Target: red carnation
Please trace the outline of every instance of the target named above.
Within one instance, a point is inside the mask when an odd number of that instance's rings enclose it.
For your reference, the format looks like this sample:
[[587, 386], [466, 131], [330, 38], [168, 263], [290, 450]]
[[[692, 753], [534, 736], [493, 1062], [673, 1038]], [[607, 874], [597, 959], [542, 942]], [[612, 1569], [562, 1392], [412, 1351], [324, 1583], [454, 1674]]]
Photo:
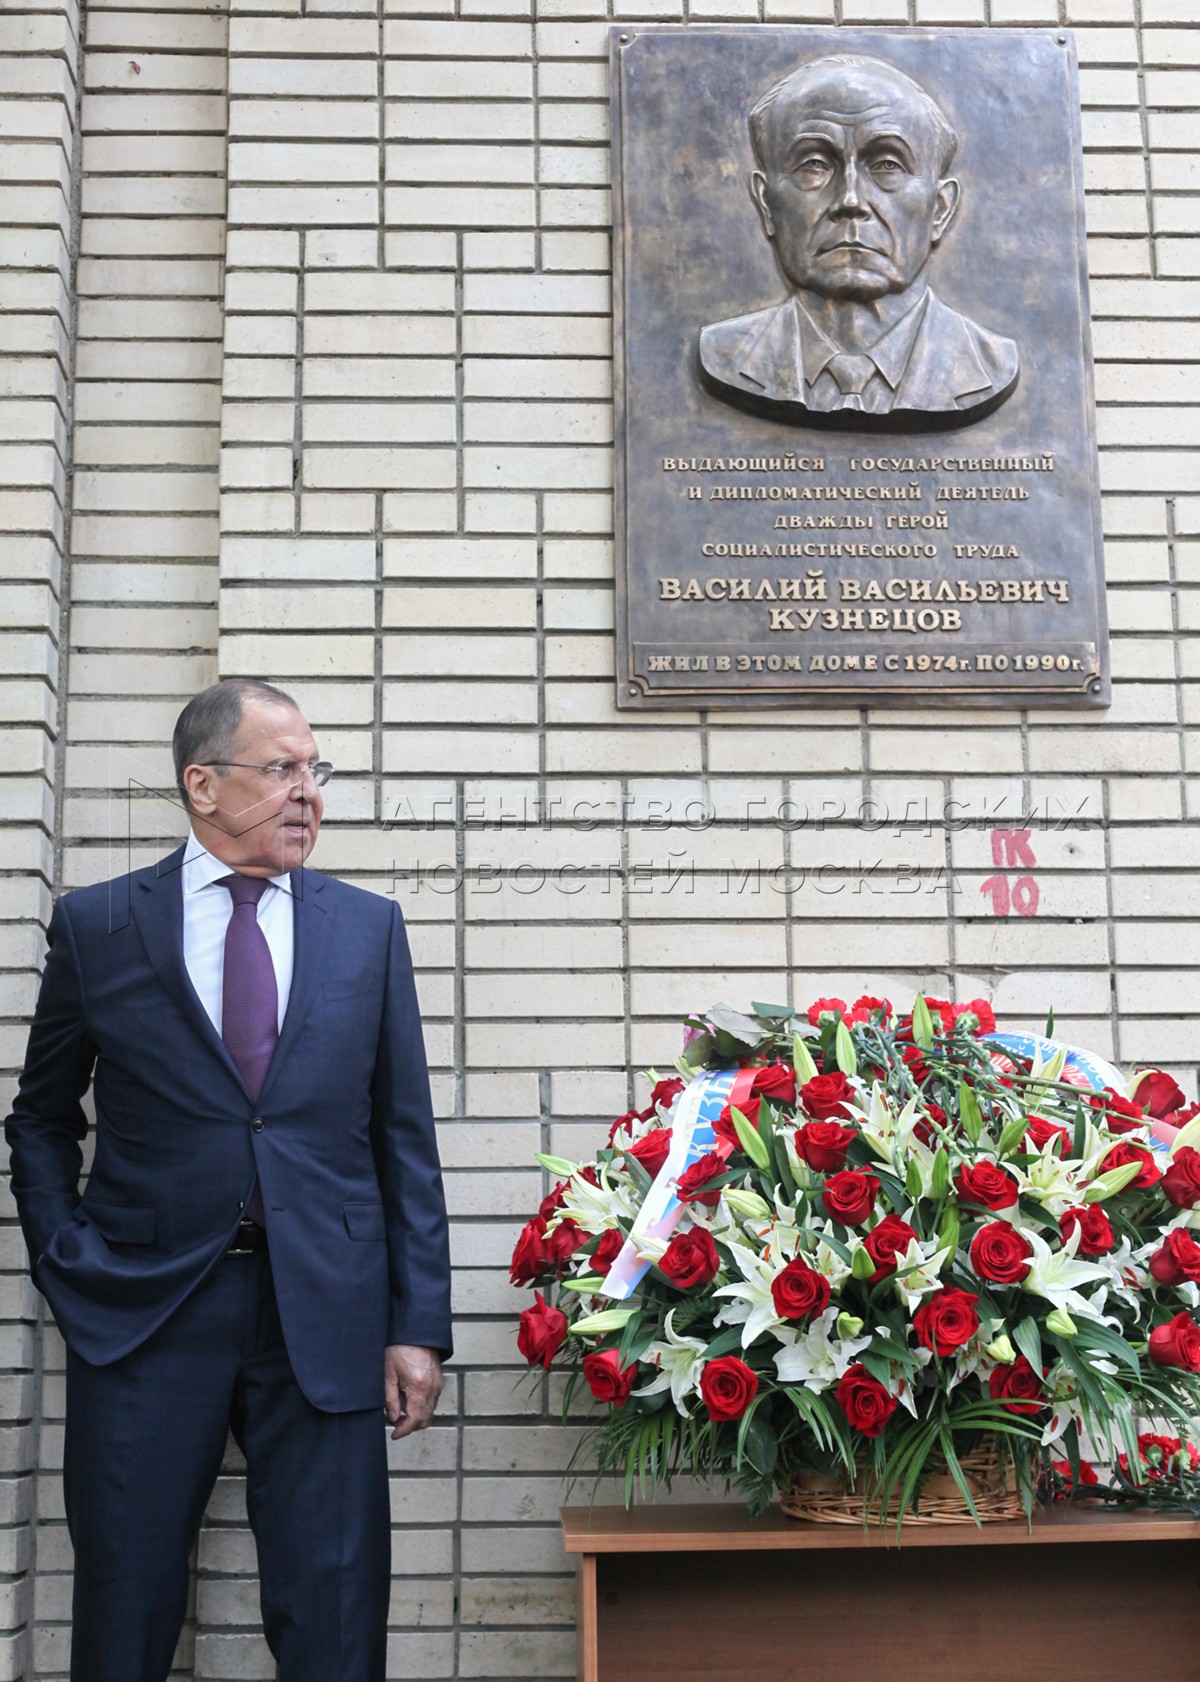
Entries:
[[604, 1232], [590, 1259], [590, 1265], [593, 1272], [605, 1276], [624, 1245], [624, 1236], [620, 1230], [613, 1228]]
[[810, 1025], [819, 1026], [822, 1017], [831, 1016], [840, 1019], [846, 1007], [844, 1000], [837, 998], [828, 998], [822, 997], [814, 1001], [808, 1008], [807, 1017]]
[[1086, 1205], [1067, 1209], [1060, 1219], [1060, 1233], [1065, 1244], [1077, 1226], [1082, 1230], [1076, 1254], [1086, 1257], [1096, 1257], [1109, 1253], [1116, 1245], [1115, 1235], [1107, 1215], [1099, 1205]]
[[945, 1111], [938, 1105], [930, 1101], [924, 1101], [924, 1116], [914, 1124], [913, 1132], [915, 1137], [928, 1148], [932, 1148], [938, 1137], [934, 1130], [933, 1122], [944, 1129], [948, 1125], [949, 1119]]
[[582, 1365], [583, 1375], [596, 1399], [619, 1408], [625, 1405], [637, 1374], [637, 1362], [623, 1369], [619, 1363], [618, 1350], [611, 1349], [591, 1353], [585, 1357]]
[[835, 1392], [835, 1399], [851, 1426], [863, 1436], [869, 1438], [879, 1437], [898, 1404], [897, 1399], [860, 1363], [855, 1363], [846, 1370]]
[[[740, 1150], [744, 1148], [737, 1134], [733, 1118], [731, 1105], [726, 1102], [713, 1125], [714, 1135], [718, 1139], [730, 1145], [733, 1149]], [[750, 1123], [752, 1127], [757, 1128], [760, 1108], [760, 1098], [750, 1097], [737, 1107]]]
[[777, 1314], [783, 1319], [798, 1320], [820, 1315], [828, 1305], [831, 1292], [828, 1280], [798, 1257], [788, 1263], [772, 1282], [772, 1296]]
[[996, 1024], [994, 1013], [989, 1003], [980, 997], [963, 1004], [954, 1004], [950, 1006], [950, 1021], [946, 1027], [956, 1027], [961, 1026], [979, 1035], [990, 1033], [994, 1031]]
[[976, 1233], [970, 1248], [972, 1265], [980, 1278], [1002, 1285], [1019, 1284], [1029, 1273], [1032, 1248], [1025, 1238], [1004, 1220], [987, 1224]]
[[712, 1235], [704, 1227], [694, 1226], [683, 1232], [677, 1232], [671, 1239], [658, 1265], [659, 1269], [677, 1289], [684, 1290], [709, 1283], [715, 1276], [719, 1267], [719, 1257]]
[[1014, 1363], [995, 1367], [989, 1377], [989, 1390], [991, 1397], [1011, 1412], [1024, 1415], [1036, 1414], [1044, 1405], [1041, 1378], [1024, 1355], [1018, 1355]]
[[529, 1364], [541, 1364], [548, 1370], [552, 1359], [567, 1337], [568, 1327], [567, 1317], [561, 1309], [547, 1305], [540, 1291], [535, 1293], [535, 1305], [524, 1310], [519, 1317], [518, 1348]]
[[654, 1128], [637, 1141], [626, 1147], [628, 1154], [635, 1158], [652, 1178], [656, 1177], [664, 1165], [671, 1147], [673, 1132], [672, 1128]]
[[1150, 1149], [1124, 1141], [1112, 1147], [1103, 1158], [1100, 1165], [1101, 1172], [1132, 1163], [1139, 1163], [1139, 1171], [1125, 1189], [1146, 1189], [1158, 1183], [1163, 1176], [1155, 1163], [1154, 1154]]
[[869, 1283], [873, 1284], [896, 1273], [899, 1259], [907, 1253], [908, 1245], [919, 1236], [910, 1225], [893, 1213], [888, 1213], [867, 1236], [863, 1246], [876, 1265], [875, 1272], [870, 1276]]
[[756, 1395], [758, 1387], [758, 1376], [744, 1363], [736, 1357], [728, 1356], [708, 1361], [701, 1372], [699, 1390], [710, 1416], [716, 1422], [736, 1420], [742, 1416]]
[[888, 999], [864, 995], [855, 1000], [851, 1008], [853, 1012], [865, 1012], [865, 1019], [869, 1019], [873, 1015], [877, 1015], [884, 1023], [892, 1016], [892, 1004]]
[[1152, 1360], [1160, 1365], [1173, 1367], [1192, 1372], [1200, 1371], [1200, 1328], [1187, 1312], [1180, 1311], [1168, 1322], [1155, 1328], [1149, 1337], [1149, 1353]]
[[794, 1136], [797, 1153], [809, 1167], [819, 1172], [833, 1172], [843, 1167], [848, 1149], [857, 1135], [854, 1129], [833, 1120], [808, 1122], [796, 1131]]
[[977, 1295], [955, 1287], [945, 1287], [927, 1298], [915, 1315], [913, 1323], [920, 1343], [940, 1356], [950, 1355], [969, 1342], [979, 1328], [980, 1321], [976, 1311]]
[[832, 1175], [823, 1185], [822, 1194], [827, 1212], [835, 1220], [847, 1226], [857, 1226], [865, 1220], [873, 1208], [880, 1189], [880, 1182], [875, 1175], [860, 1170], [844, 1170]]
[[1162, 1248], [1149, 1259], [1149, 1271], [1158, 1283], [1172, 1288], [1186, 1281], [1200, 1284], [1200, 1247], [1184, 1228], [1175, 1228], [1166, 1234]]
[[799, 1088], [798, 1100], [806, 1114], [816, 1119], [850, 1118], [851, 1111], [848, 1106], [856, 1095], [847, 1078], [840, 1070], [831, 1074], [816, 1076]]
[[533, 1218], [523, 1229], [518, 1238], [512, 1254], [510, 1266], [510, 1280], [515, 1285], [523, 1285], [531, 1283], [542, 1275], [553, 1270], [553, 1260], [545, 1244], [546, 1220], [540, 1215]]
[[1030, 1115], [1025, 1135], [1025, 1141], [1032, 1151], [1042, 1152], [1048, 1144], [1052, 1146], [1053, 1152], [1060, 1157], [1071, 1149], [1072, 1143], [1071, 1137], [1066, 1128], [1052, 1123], [1047, 1119], [1037, 1115]]
[[1200, 1200], [1200, 1152], [1189, 1146], [1184, 1146], [1175, 1152], [1163, 1177], [1162, 1188], [1169, 1201], [1178, 1208], [1193, 1208]]
[[928, 1067], [925, 1061], [922, 1049], [914, 1045], [909, 1045], [904, 1048], [901, 1055], [903, 1063], [914, 1080], [919, 1084], [925, 1080], [929, 1073]]
[[708, 1182], [725, 1173], [727, 1164], [719, 1152], [710, 1152], [701, 1156], [679, 1177], [676, 1187], [676, 1194], [681, 1202], [694, 1201], [714, 1208], [720, 1199], [721, 1187], [706, 1189]]
[[[1066, 1460], [1052, 1461], [1052, 1468], [1062, 1487], [1061, 1493], [1064, 1497], [1073, 1493], [1073, 1483], [1070, 1462]], [[1081, 1457], [1079, 1461], [1079, 1488], [1098, 1486], [1099, 1478], [1091, 1462]]]
[[756, 1071], [751, 1091], [775, 1103], [794, 1104], [796, 1100], [797, 1084], [795, 1072], [791, 1067], [783, 1063], [773, 1063]]
[[1019, 1185], [1012, 1175], [992, 1162], [982, 1161], [971, 1166], [960, 1169], [955, 1179], [958, 1196], [963, 1202], [994, 1210], [1011, 1207], [1018, 1202]]

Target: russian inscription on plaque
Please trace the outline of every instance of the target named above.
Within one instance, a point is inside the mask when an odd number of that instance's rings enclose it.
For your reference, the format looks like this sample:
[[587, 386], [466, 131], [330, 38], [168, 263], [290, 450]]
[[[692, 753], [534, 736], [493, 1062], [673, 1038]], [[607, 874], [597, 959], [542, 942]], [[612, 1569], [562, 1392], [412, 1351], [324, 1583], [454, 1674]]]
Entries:
[[618, 704], [633, 707], [943, 702], [954, 705], [1107, 705], [1109, 691], [1085, 257], [1076, 60], [1069, 32], [630, 26], [612, 30], [618, 532]]

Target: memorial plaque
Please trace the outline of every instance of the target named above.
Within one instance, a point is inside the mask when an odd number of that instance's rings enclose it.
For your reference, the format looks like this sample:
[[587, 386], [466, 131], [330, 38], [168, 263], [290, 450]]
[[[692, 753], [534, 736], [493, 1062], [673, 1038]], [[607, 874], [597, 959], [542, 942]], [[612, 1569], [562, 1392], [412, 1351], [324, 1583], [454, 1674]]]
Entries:
[[617, 427], [618, 705], [637, 708], [829, 704], [1106, 705], [1110, 700], [1087, 292], [1077, 71], [1072, 35], [1063, 31], [624, 26], [611, 31], [615, 248], [614, 314]]

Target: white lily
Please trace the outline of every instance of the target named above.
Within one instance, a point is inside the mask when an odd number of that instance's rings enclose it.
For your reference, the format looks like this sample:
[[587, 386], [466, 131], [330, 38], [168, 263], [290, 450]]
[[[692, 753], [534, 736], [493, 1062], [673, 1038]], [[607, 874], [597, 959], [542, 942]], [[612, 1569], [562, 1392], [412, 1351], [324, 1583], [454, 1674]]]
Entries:
[[1037, 1200], [1056, 1219], [1078, 1202], [1079, 1164], [1073, 1159], [1062, 1159], [1055, 1154], [1050, 1140], [1035, 1160], [1022, 1171], [1010, 1168], [1022, 1182], [1021, 1191]]
[[803, 1331], [784, 1326], [777, 1334], [784, 1346], [775, 1354], [776, 1371], [781, 1383], [799, 1383], [819, 1394], [837, 1384], [858, 1355], [871, 1341], [870, 1335], [840, 1340], [834, 1337], [838, 1310], [832, 1305]]
[[742, 1325], [742, 1348], [748, 1348], [764, 1331], [780, 1328], [786, 1323], [776, 1310], [771, 1288], [774, 1280], [780, 1270], [778, 1266], [735, 1242], [730, 1242], [729, 1247], [743, 1279], [722, 1287], [711, 1293], [715, 1297], [731, 1299], [715, 1316], [716, 1325]]
[[641, 1203], [628, 1181], [610, 1179], [607, 1167], [601, 1166], [598, 1171], [598, 1185], [593, 1185], [578, 1172], [572, 1175], [564, 1194], [558, 1218], [573, 1220], [588, 1233], [595, 1234], [618, 1225], [618, 1215], [631, 1224]]
[[949, 1247], [938, 1249], [935, 1240], [923, 1244], [915, 1238], [910, 1240], [904, 1255], [897, 1257], [897, 1269], [892, 1281], [894, 1289], [911, 1315], [926, 1295], [940, 1287], [940, 1272], [951, 1252]]
[[697, 1389], [697, 1373], [706, 1344], [703, 1340], [676, 1334], [673, 1323], [675, 1310], [670, 1310], [665, 1320], [666, 1341], [656, 1340], [650, 1344], [642, 1356], [642, 1360], [657, 1367], [657, 1375], [650, 1383], [635, 1390], [633, 1394], [639, 1396], [653, 1395], [669, 1387], [676, 1410], [685, 1417], [689, 1414], [683, 1399]]
[[1022, 1291], [1037, 1295], [1072, 1314], [1094, 1319], [1101, 1319], [1101, 1309], [1080, 1293], [1077, 1287], [1099, 1280], [1108, 1280], [1108, 1269], [1097, 1262], [1076, 1260], [1082, 1229], [1077, 1225], [1060, 1251], [1053, 1251], [1040, 1234], [1030, 1228], [1023, 1233], [1033, 1252], [1028, 1273], [1021, 1286]]

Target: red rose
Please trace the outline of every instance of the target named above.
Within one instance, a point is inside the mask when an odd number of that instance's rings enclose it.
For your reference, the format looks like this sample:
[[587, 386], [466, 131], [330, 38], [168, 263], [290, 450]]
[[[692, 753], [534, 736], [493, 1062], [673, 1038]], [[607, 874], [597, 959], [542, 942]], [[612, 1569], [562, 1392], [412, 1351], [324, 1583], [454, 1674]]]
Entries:
[[955, 1182], [959, 1198], [964, 1202], [995, 1210], [1011, 1207], [1017, 1203], [1019, 1194], [1018, 1182], [1006, 1171], [987, 1160], [959, 1170]]
[[626, 1147], [629, 1155], [635, 1158], [652, 1178], [656, 1177], [665, 1163], [671, 1147], [673, 1131], [671, 1128], [654, 1128], [637, 1141]]
[[1110, 1133], [1119, 1134], [1129, 1133], [1145, 1125], [1145, 1113], [1139, 1104], [1127, 1098], [1110, 1087], [1106, 1087], [1102, 1093], [1095, 1095], [1089, 1099], [1091, 1106], [1102, 1113], [1102, 1122]]
[[1153, 1069], [1143, 1075], [1136, 1087], [1137, 1101], [1152, 1118], [1159, 1119], [1168, 1116], [1186, 1104], [1186, 1095], [1172, 1076], [1163, 1070]]
[[1109, 1253], [1115, 1246], [1116, 1240], [1109, 1218], [1099, 1205], [1087, 1205], [1068, 1209], [1060, 1219], [1060, 1231], [1065, 1244], [1077, 1226], [1082, 1230], [1076, 1254], [1086, 1257], [1095, 1257]]
[[547, 1221], [539, 1214], [525, 1226], [519, 1236], [513, 1251], [510, 1266], [510, 1280], [515, 1285], [529, 1284], [542, 1275], [553, 1270], [553, 1262], [544, 1240]]
[[546, 1233], [544, 1241], [546, 1250], [553, 1264], [560, 1272], [565, 1263], [586, 1240], [583, 1231], [573, 1220], [561, 1220], [558, 1224]]
[[727, 1164], [718, 1152], [710, 1152], [701, 1156], [679, 1177], [676, 1187], [676, 1194], [680, 1201], [694, 1201], [714, 1208], [719, 1200], [722, 1187], [704, 1190], [708, 1182], [726, 1172]]
[[1006, 1222], [998, 1221], [984, 1226], [976, 1234], [970, 1247], [972, 1265], [980, 1278], [1002, 1285], [1013, 1285], [1021, 1282], [1030, 1272], [1029, 1259], [1032, 1255], [1032, 1248], [1023, 1236]]
[[1008, 1411], [1025, 1415], [1036, 1414], [1045, 1404], [1042, 1395], [1042, 1380], [1024, 1355], [1018, 1355], [1014, 1363], [995, 1367], [989, 1377], [989, 1391], [992, 1399], [1000, 1402]]
[[1185, 1229], [1175, 1228], [1166, 1235], [1162, 1248], [1151, 1257], [1148, 1264], [1151, 1275], [1162, 1285], [1173, 1287], [1187, 1281], [1200, 1284], [1200, 1247]]
[[603, 1234], [590, 1260], [592, 1271], [605, 1276], [624, 1245], [624, 1236], [619, 1229], [608, 1229]]
[[920, 1343], [940, 1356], [951, 1355], [966, 1344], [979, 1328], [980, 1321], [976, 1311], [977, 1295], [955, 1287], [945, 1287], [927, 1298], [915, 1315], [913, 1323]]
[[976, 998], [965, 1004], [954, 1004], [949, 1007], [951, 1015], [947, 1027], [962, 1027], [980, 1035], [993, 1032], [996, 1025], [995, 1016], [989, 1003], [981, 998]]
[[1200, 1153], [1189, 1146], [1178, 1149], [1171, 1159], [1162, 1181], [1162, 1189], [1170, 1202], [1178, 1208], [1192, 1208], [1200, 1201]]
[[1200, 1371], [1200, 1328], [1188, 1313], [1181, 1311], [1168, 1322], [1155, 1328], [1149, 1337], [1149, 1353], [1152, 1360], [1160, 1365], [1174, 1367], [1193, 1372]]
[[797, 1082], [794, 1070], [786, 1064], [775, 1063], [758, 1070], [753, 1081], [752, 1092], [776, 1103], [794, 1104], [796, 1100]]
[[548, 1222], [558, 1211], [562, 1207], [565, 1200], [565, 1195], [569, 1182], [564, 1180], [556, 1183], [552, 1191], [543, 1198], [539, 1206], [538, 1214], [543, 1220]]
[[679, 1094], [684, 1090], [686, 1082], [678, 1077], [670, 1077], [658, 1081], [651, 1090], [650, 1108], [656, 1111], [659, 1107], [670, 1108]]
[[633, 1124], [643, 1119], [640, 1111], [631, 1110], [623, 1115], [616, 1118], [610, 1127], [608, 1141], [610, 1145], [616, 1143], [618, 1133], [632, 1133]]
[[518, 1349], [530, 1365], [541, 1363], [548, 1371], [552, 1359], [567, 1337], [568, 1327], [567, 1317], [561, 1309], [547, 1305], [540, 1291], [535, 1293], [535, 1305], [524, 1310], [519, 1317]]
[[593, 1394], [600, 1401], [609, 1403], [619, 1408], [625, 1405], [637, 1374], [637, 1363], [623, 1369], [619, 1364], [618, 1351], [611, 1349], [591, 1353], [585, 1357], [582, 1365], [583, 1375]]
[[823, 1016], [832, 1016], [839, 1020], [846, 1008], [844, 1000], [837, 998], [826, 998], [822, 997], [814, 1001], [808, 1008], [807, 1017], [810, 1025], [818, 1026]]
[[715, 1276], [719, 1267], [719, 1258], [713, 1238], [706, 1228], [695, 1226], [685, 1231], [676, 1233], [671, 1239], [664, 1254], [657, 1264], [661, 1272], [681, 1291], [709, 1283]]
[[894, 1213], [888, 1213], [867, 1236], [864, 1242], [864, 1248], [876, 1264], [876, 1270], [867, 1282], [873, 1284], [896, 1273], [899, 1258], [906, 1253], [910, 1242], [918, 1237], [915, 1230]]
[[711, 1418], [717, 1422], [740, 1419], [756, 1395], [758, 1387], [758, 1377], [748, 1366], [736, 1357], [726, 1356], [707, 1362], [702, 1371], [700, 1379], [700, 1393]]
[[1111, 1148], [1102, 1159], [1100, 1166], [1101, 1173], [1131, 1163], [1139, 1163], [1139, 1171], [1125, 1190], [1145, 1189], [1157, 1184], [1163, 1176], [1155, 1163], [1153, 1152], [1147, 1148], [1122, 1141]]
[[852, 1427], [866, 1438], [878, 1438], [898, 1404], [897, 1399], [860, 1363], [855, 1363], [846, 1370], [835, 1392], [835, 1399]]
[[828, 1305], [831, 1292], [828, 1280], [798, 1257], [788, 1263], [772, 1282], [772, 1296], [777, 1314], [783, 1319], [797, 1320], [820, 1315]]
[[1061, 1156], [1072, 1148], [1072, 1139], [1066, 1128], [1052, 1123], [1042, 1116], [1030, 1115], [1025, 1135], [1025, 1141], [1031, 1150], [1042, 1152], [1049, 1143], [1055, 1155]]
[[810, 1168], [820, 1172], [832, 1172], [843, 1167], [848, 1148], [857, 1136], [855, 1130], [833, 1120], [808, 1122], [796, 1131], [794, 1138], [797, 1152]]
[[[732, 1115], [732, 1106], [726, 1103], [713, 1124], [715, 1137], [730, 1145], [733, 1149], [740, 1150], [744, 1148], [737, 1134]], [[757, 1129], [760, 1107], [760, 1098], [751, 1097], [738, 1107], [753, 1127]]]
[[881, 1184], [874, 1174], [857, 1170], [844, 1170], [833, 1175], [823, 1183], [822, 1194], [827, 1212], [835, 1220], [845, 1225], [854, 1226], [861, 1224], [873, 1209]]
[[839, 1071], [832, 1074], [817, 1076], [799, 1088], [798, 1099], [806, 1114], [817, 1119], [849, 1118], [851, 1112], [848, 1105], [854, 1096], [854, 1090], [843, 1073]]

